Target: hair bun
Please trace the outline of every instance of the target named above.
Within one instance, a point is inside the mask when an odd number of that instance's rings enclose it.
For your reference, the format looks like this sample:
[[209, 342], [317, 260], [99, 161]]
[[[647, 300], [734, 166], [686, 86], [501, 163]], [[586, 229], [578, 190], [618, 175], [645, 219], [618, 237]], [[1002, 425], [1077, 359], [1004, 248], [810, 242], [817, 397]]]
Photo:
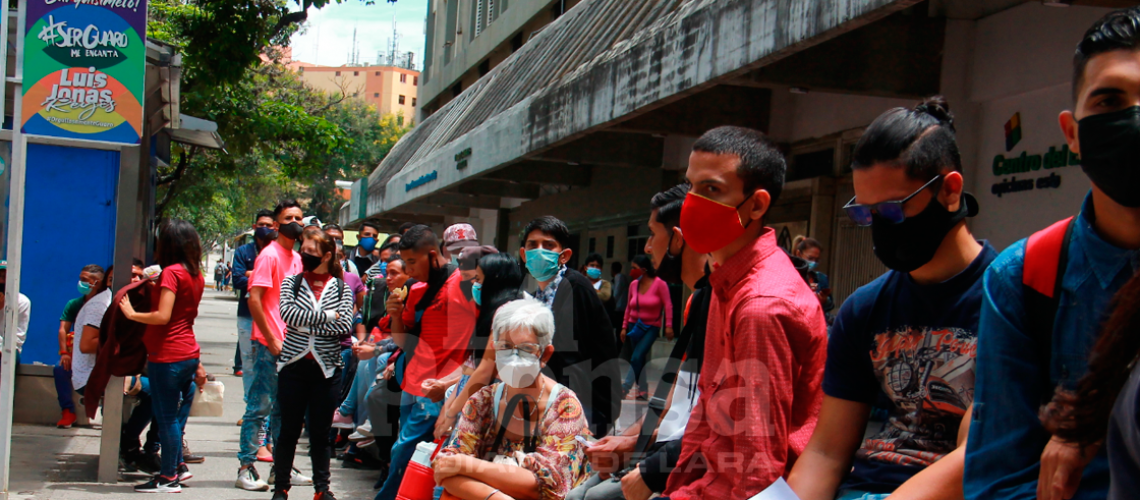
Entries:
[[915, 107], [914, 111], [927, 114], [935, 118], [941, 123], [953, 127], [953, 114], [951, 113], [949, 104], [943, 96], [937, 95], [924, 100]]

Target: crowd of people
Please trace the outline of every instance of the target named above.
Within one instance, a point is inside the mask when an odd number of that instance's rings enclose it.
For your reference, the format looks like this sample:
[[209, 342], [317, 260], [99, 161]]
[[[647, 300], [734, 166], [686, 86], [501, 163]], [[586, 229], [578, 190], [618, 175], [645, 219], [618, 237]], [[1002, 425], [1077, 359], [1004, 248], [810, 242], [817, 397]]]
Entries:
[[[1128, 160], [1140, 138], [1140, 7], [1111, 13], [1089, 28], [1074, 57], [1073, 110], [1060, 112], [1060, 126], [1093, 186], [1077, 213], [999, 252], [966, 225], [982, 209], [967, 191], [951, 108], [940, 96], [884, 112], [867, 128], [852, 152], [854, 196], [843, 209], [855, 224], [871, 229], [874, 255], [890, 269], [835, 307], [828, 277], [815, 269], [823, 246], [806, 237], [784, 250], [765, 221], [785, 185], [786, 160], [761, 132], [734, 126], [715, 127], [693, 143], [685, 181], [646, 200], [651, 235], [627, 276], [612, 262], [613, 282], [603, 279], [604, 259], [591, 253], [577, 270], [569, 227], [553, 215], [530, 220], [509, 253], [480, 243], [473, 226], [458, 223], [440, 231], [410, 222], [382, 242], [379, 225], [365, 221], [356, 246], [346, 250], [342, 228], [306, 217], [295, 199], [254, 215], [254, 242], [235, 250], [231, 273], [239, 298], [237, 326], [246, 408], [241, 424], [236, 487], [287, 500], [293, 485], [312, 484], [316, 500], [332, 500], [331, 461], [378, 472], [376, 500], [403, 499], [416, 449], [432, 442], [435, 498], [473, 500], [540, 499], [748, 499], [783, 479], [802, 500], [1130, 498], [1140, 481], [1140, 344], [1139, 319], [1140, 186]], [[78, 292], [61, 317], [57, 379], [64, 426], [74, 422], [73, 388], [90, 401], [108, 374], [139, 376], [139, 403], [124, 431], [124, 463], [156, 473], [139, 491], [175, 492], [191, 477], [182, 438], [191, 399], [206, 378], [192, 328], [203, 291], [199, 238], [188, 223], [170, 220], [159, 233], [155, 269], [136, 263], [132, 285], [112, 291], [111, 270], [93, 264], [80, 270]], [[674, 341], [661, 378], [650, 382], [646, 368], [652, 345], [661, 335]], [[626, 397], [648, 401], [647, 411], [624, 429], [615, 428]], [[302, 432], [310, 438], [311, 479], [294, 466]], [[674, 308], [670, 285], [692, 291], [683, 307]], [[256, 462], [273, 462], [268, 480], [261, 479]], [[141, 356], [124, 347], [142, 340]]]

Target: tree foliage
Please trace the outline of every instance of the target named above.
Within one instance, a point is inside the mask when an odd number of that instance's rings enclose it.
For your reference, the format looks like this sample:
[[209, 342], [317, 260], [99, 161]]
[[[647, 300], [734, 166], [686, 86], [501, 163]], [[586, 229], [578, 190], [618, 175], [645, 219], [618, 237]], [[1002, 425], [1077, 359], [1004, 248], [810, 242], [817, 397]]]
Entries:
[[[337, 193], [334, 181], [356, 179], [369, 174], [410, 126], [402, 126], [402, 116], [381, 116], [375, 108], [343, 89], [337, 94], [326, 94], [306, 86], [298, 75], [280, 63], [269, 46], [286, 44], [306, 11], [290, 12], [286, 3], [276, 0], [210, 0], [191, 3], [180, 0], [150, 0], [148, 36], [179, 46], [184, 58], [180, 108], [183, 113], [217, 122], [227, 148], [222, 151], [172, 144], [172, 165], [159, 169], [156, 211], [160, 217], [175, 217], [190, 220], [209, 243], [250, 225], [252, 215], [258, 208], [270, 208], [281, 197], [296, 197], [309, 209], [305, 211], [327, 221], [335, 219], [343, 200]], [[304, 8], [325, 6], [330, 0], [303, 0]]]

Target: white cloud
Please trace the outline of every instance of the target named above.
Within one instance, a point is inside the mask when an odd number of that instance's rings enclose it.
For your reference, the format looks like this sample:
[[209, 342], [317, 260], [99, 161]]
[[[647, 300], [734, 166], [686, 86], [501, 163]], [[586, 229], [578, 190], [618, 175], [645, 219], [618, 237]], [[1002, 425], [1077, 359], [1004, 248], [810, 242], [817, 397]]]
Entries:
[[304, 29], [292, 37], [293, 60], [329, 66], [338, 66], [348, 63], [355, 27], [361, 63], [376, 63], [379, 52], [387, 52], [388, 43], [392, 36], [394, 17], [399, 35], [399, 49], [401, 53], [410, 51], [415, 53], [417, 70], [422, 68], [424, 47], [424, 26], [427, 10], [427, 0], [399, 0], [395, 3], [378, 0], [371, 6], [357, 0], [346, 0], [342, 3], [332, 2], [322, 9], [310, 9], [307, 23]]

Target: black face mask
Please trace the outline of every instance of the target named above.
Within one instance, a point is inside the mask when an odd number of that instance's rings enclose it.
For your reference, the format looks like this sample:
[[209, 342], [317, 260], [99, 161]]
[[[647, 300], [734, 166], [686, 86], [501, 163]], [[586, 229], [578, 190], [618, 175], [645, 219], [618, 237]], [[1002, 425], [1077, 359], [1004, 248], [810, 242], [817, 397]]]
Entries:
[[278, 231], [280, 235], [293, 240], [297, 240], [302, 234], [304, 229], [298, 222], [292, 222], [280, 226]]
[[306, 272], [313, 272], [316, 268], [320, 266], [322, 262], [322, 257], [315, 256], [307, 253], [301, 252], [301, 257], [303, 269]]
[[899, 224], [894, 224], [881, 218], [875, 213], [872, 217], [872, 235], [875, 255], [886, 266], [896, 271], [909, 273], [930, 262], [947, 234], [956, 224], [968, 216], [973, 217], [977, 212], [977, 203], [970, 194], [962, 193], [959, 210], [955, 213], [951, 213], [938, 202], [937, 197], [933, 196], [927, 207], [917, 215], [907, 218]]
[[1115, 202], [1130, 208], [1140, 207], [1140, 156], [1140, 105], [1117, 111], [1089, 116], [1079, 121], [1080, 156], [1082, 169], [1094, 184]]
[[660, 264], [657, 268], [657, 277], [669, 284], [682, 284], [682, 270], [683, 266], [682, 257], [684, 253], [684, 246], [681, 250], [681, 255], [675, 256], [671, 255], [671, 245], [675, 232], [671, 232], [669, 242], [666, 248], [666, 252]]

